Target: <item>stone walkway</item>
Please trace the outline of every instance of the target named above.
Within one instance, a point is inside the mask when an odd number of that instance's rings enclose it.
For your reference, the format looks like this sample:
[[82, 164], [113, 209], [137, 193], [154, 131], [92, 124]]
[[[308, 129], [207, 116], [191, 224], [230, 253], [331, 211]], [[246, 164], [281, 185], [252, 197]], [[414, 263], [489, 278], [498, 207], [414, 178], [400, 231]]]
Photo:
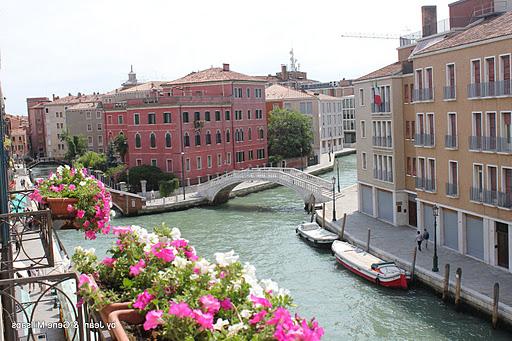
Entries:
[[[450, 264], [450, 291], [454, 292], [455, 272], [459, 266], [462, 270], [462, 290], [461, 297], [468, 303], [485, 310], [491, 307], [494, 283], [498, 282], [500, 286], [499, 300], [501, 316], [512, 322], [512, 273], [461, 254], [443, 246], [438, 246], [439, 268], [439, 273], [432, 272], [433, 244], [431, 241], [426, 249], [424, 244], [421, 252], [417, 252], [416, 273], [420, 280], [439, 290], [442, 286], [445, 264]], [[332, 220], [332, 202], [326, 205], [326, 224], [337, 231], [341, 231], [343, 214], [347, 212], [347, 220], [345, 228], [345, 238], [361, 246], [366, 246], [368, 229], [371, 229], [370, 252], [387, 260], [393, 260], [409, 271], [412, 265], [413, 253], [415, 245], [416, 229], [404, 226], [396, 227], [361, 213], [357, 212], [357, 185], [342, 190], [345, 198], [336, 202], [337, 220], [333, 225]], [[317, 218], [321, 224], [322, 210], [319, 209]]]

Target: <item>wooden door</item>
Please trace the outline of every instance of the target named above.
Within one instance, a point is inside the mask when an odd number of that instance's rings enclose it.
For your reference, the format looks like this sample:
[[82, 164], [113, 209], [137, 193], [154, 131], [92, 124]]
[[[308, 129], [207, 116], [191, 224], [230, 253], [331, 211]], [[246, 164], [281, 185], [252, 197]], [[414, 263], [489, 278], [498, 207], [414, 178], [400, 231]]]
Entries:
[[497, 251], [498, 265], [507, 268], [509, 267], [509, 256], [508, 229], [508, 225], [501, 223], [496, 222], [497, 238]]
[[408, 205], [409, 213], [409, 225], [416, 227], [417, 227], [417, 208], [416, 201], [410, 200], [409, 201]]

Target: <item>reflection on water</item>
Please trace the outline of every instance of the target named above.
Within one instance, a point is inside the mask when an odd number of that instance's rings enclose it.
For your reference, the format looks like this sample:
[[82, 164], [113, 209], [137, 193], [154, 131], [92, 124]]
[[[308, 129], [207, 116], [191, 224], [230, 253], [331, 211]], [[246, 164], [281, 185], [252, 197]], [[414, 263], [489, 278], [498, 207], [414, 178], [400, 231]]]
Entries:
[[[181, 228], [184, 237], [190, 240], [200, 254], [213, 259], [213, 252], [234, 250], [240, 254], [241, 261], [255, 264], [260, 278], [272, 278], [282, 286], [289, 289], [294, 297], [298, 312], [303, 316], [316, 316], [326, 332], [324, 340], [366, 339], [403, 340], [511, 340], [511, 335], [503, 331], [492, 331], [489, 322], [466, 314], [457, 313], [430, 292], [422, 289], [415, 289], [407, 291], [387, 289], [373, 285], [338, 266], [329, 251], [323, 252], [311, 247], [295, 235], [295, 227], [299, 222], [310, 219], [303, 210], [303, 202], [292, 190], [281, 187], [233, 199], [223, 205], [216, 207], [196, 208], [185, 211], [166, 213], [155, 215], [115, 219], [117, 225], [137, 224], [149, 228], [164, 222]], [[95, 247], [102, 256], [113, 239], [111, 236], [100, 236], [96, 241], [85, 241], [82, 233], [74, 231], [59, 231], [59, 235], [70, 253], [74, 246]], [[342, 157], [340, 176], [343, 188], [354, 183], [356, 178], [355, 156]], [[330, 173], [322, 176], [329, 179], [334, 174]]]

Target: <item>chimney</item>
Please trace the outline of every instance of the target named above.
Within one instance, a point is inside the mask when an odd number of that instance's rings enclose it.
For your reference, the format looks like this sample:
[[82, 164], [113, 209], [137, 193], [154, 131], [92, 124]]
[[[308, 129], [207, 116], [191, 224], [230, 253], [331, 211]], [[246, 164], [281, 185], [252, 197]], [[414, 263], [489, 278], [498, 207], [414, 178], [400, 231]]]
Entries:
[[223, 63], [223, 71], [230, 71], [230, 68], [228, 63]]
[[437, 34], [437, 9], [435, 5], [433, 6], [423, 6], [421, 7], [422, 15], [422, 37], [427, 37], [432, 35]]
[[282, 64], [281, 67], [281, 76], [282, 80], [288, 80], [287, 67], [285, 64]]
[[81, 97], [81, 93], [79, 92], [78, 91], [77, 97]]
[[56, 99], [56, 98], [55, 94], [52, 94], [52, 100], [55, 101]]

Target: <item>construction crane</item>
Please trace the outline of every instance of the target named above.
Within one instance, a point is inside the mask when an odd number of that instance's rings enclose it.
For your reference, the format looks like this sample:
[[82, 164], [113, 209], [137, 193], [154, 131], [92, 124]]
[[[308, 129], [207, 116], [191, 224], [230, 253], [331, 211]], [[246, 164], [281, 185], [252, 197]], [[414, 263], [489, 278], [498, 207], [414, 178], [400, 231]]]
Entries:
[[375, 39], [400, 39], [401, 37], [400, 35], [396, 35], [388, 34], [384, 35], [361, 33], [346, 33], [341, 35], [341, 37], [346, 38], [356, 38]]

